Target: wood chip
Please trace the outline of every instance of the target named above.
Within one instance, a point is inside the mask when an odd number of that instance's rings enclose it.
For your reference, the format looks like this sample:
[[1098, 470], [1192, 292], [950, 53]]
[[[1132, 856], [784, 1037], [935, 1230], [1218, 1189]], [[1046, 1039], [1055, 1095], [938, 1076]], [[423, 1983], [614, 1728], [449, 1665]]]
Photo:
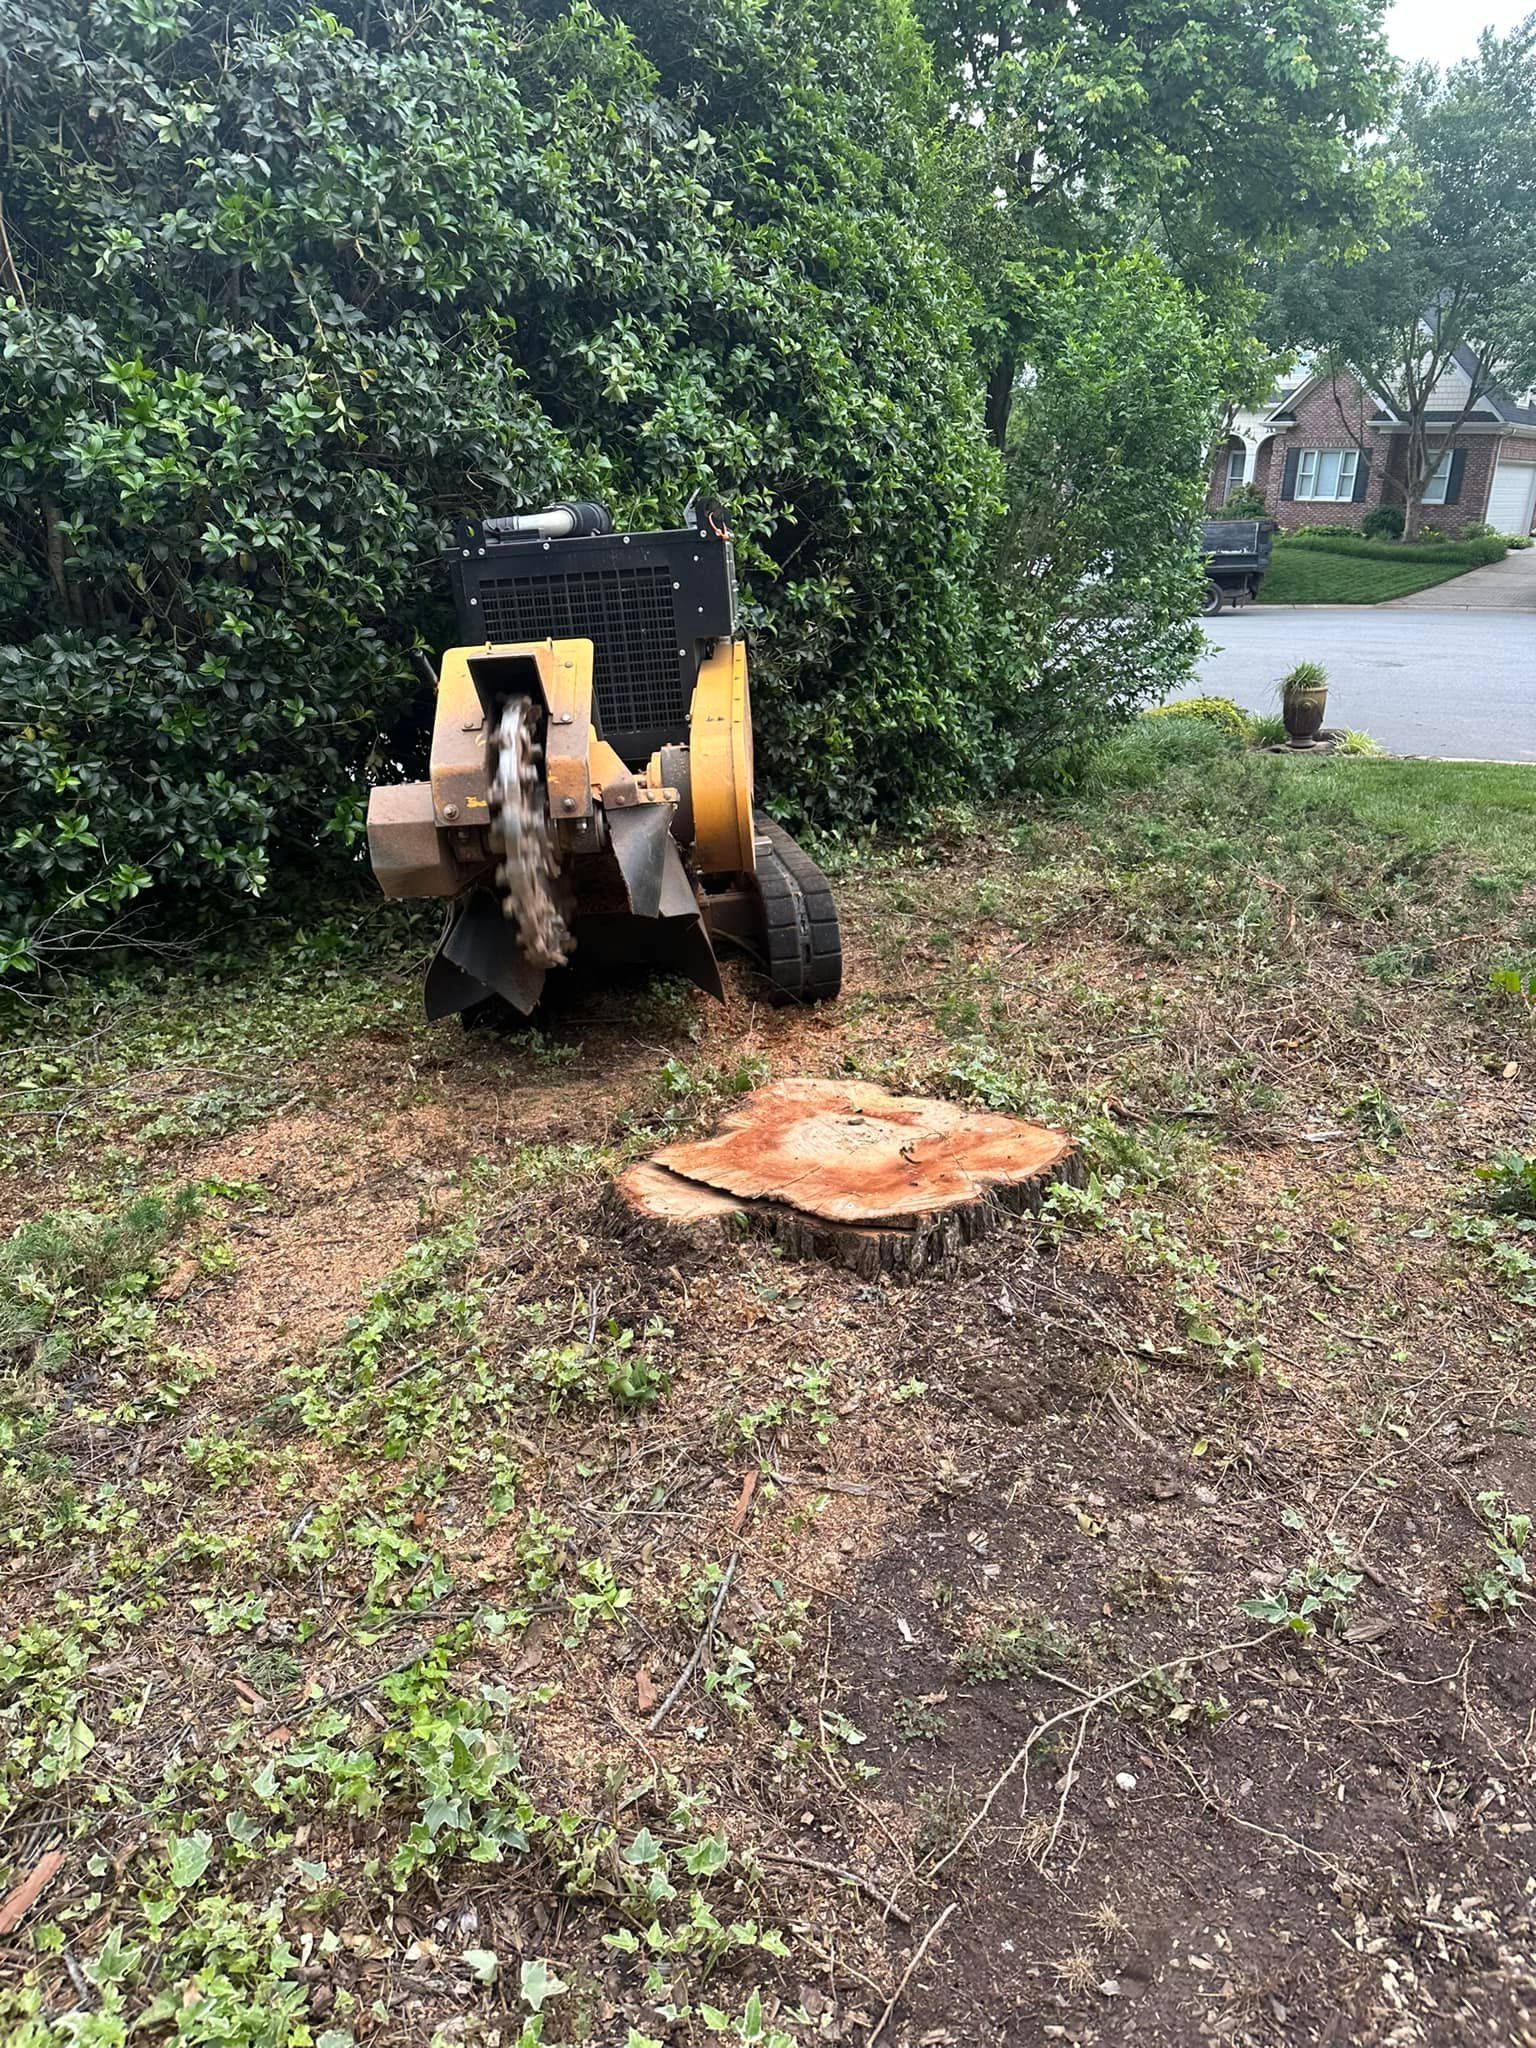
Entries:
[[732, 1536], [737, 1536], [741, 1533], [749, 1512], [758, 1481], [758, 1470], [754, 1466], [744, 1474], [739, 1498], [730, 1520], [729, 1529]]
[[0, 1903], [0, 1936], [12, 1933], [64, 1865], [65, 1857], [63, 1850], [52, 1850], [41, 1856], [26, 1877], [16, 1884]]

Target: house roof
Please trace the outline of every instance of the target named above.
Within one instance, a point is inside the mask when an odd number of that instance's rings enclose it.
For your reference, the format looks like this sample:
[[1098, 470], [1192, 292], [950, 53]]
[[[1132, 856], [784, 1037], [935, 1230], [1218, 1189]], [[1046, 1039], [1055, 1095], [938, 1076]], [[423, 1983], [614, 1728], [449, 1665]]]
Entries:
[[[1291, 389], [1278, 395], [1270, 410], [1265, 416], [1265, 423], [1280, 426], [1294, 424], [1296, 407], [1302, 399], [1334, 373], [1326, 368], [1311, 371]], [[1375, 403], [1369, 424], [1394, 424], [1399, 417], [1380, 392], [1369, 394]]]
[[[1470, 418], [1476, 419], [1485, 415], [1499, 422], [1514, 425], [1536, 426], [1536, 403], [1518, 402], [1498, 385], [1492, 385], [1483, 396]], [[1475, 352], [1464, 343], [1456, 352], [1455, 359], [1457, 366], [1469, 379], [1476, 375], [1481, 366]], [[1445, 414], [1443, 419], [1453, 419], [1456, 414]], [[1433, 422], [1437, 416], [1432, 413], [1428, 417]]]
[[[1527, 428], [1536, 427], [1536, 392], [1519, 402], [1501, 387], [1494, 385], [1481, 395], [1477, 404], [1463, 421], [1461, 407], [1434, 408], [1425, 413], [1425, 423], [1431, 427], [1454, 425], [1459, 422], [1468, 426], [1506, 425]], [[1311, 371], [1289, 390], [1277, 391], [1263, 422], [1280, 429], [1295, 423], [1295, 407], [1331, 373], [1322, 369]], [[1370, 392], [1374, 408], [1367, 423], [1378, 428], [1401, 425], [1401, 417], [1381, 392]], [[1453, 357], [1455, 368], [1470, 381], [1480, 374], [1482, 367], [1474, 349], [1463, 343]]]

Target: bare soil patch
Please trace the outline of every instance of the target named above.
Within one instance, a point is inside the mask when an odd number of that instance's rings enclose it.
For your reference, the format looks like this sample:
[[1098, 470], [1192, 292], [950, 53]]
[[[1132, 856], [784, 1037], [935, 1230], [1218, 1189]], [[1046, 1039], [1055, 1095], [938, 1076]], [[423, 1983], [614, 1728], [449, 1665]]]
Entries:
[[[1109, 829], [1063, 836], [1033, 866], [1008, 842], [945, 841], [844, 884], [848, 993], [829, 1013], [773, 1012], [740, 979], [723, 1010], [662, 990], [589, 998], [532, 1037], [365, 1022], [286, 1068], [280, 1112], [132, 1154], [140, 1112], [98, 1135], [103, 1171], [204, 1186], [198, 1218], [99, 1308], [50, 1307], [65, 1353], [32, 1358], [11, 1412], [6, 1890], [60, 1847], [65, 1860], [0, 1941], [0, 2007], [50, 2045], [78, 2015], [144, 2017], [148, 2038], [558, 2044], [732, 2041], [1026, 2048], [1038, 2043], [1443, 2044], [1536, 2041], [1536, 1690], [1513, 1521], [1536, 1505], [1531, 1308], [1519, 1230], [1491, 1217], [1473, 1168], [1532, 1142], [1530, 1015], [1488, 999], [1488, 947], [1474, 938], [1399, 980], [1365, 971], [1387, 942], [1432, 947], [1478, 928], [1470, 912], [1418, 930], [1378, 847], [1321, 895], [1296, 874], [1272, 888], [1204, 840], [1148, 866], [1107, 848]], [[610, 1186], [629, 1161], [716, 1130], [754, 1086], [793, 1075], [846, 1076], [1064, 1127], [1083, 1149], [1083, 1180], [916, 1281], [796, 1261], [759, 1237], [647, 1242], [618, 1223]], [[21, 1217], [52, 1207], [47, 1165], [30, 1156], [10, 1196]], [[525, 1965], [561, 1982], [536, 2013]], [[74, 1202], [88, 1146], [54, 1174]]]

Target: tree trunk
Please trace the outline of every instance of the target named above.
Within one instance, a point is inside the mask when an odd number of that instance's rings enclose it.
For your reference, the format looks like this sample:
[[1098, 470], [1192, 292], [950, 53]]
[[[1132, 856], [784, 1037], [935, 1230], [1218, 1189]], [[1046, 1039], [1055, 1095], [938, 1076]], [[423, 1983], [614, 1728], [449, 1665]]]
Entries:
[[1406, 543], [1417, 540], [1422, 508], [1422, 502], [1420, 494], [1409, 494], [1405, 496], [1404, 512], [1403, 541]]
[[987, 434], [999, 451], [1005, 450], [1016, 372], [1016, 364], [1010, 352], [993, 369], [987, 381], [985, 408], [985, 423]]
[[46, 540], [46, 558], [59, 609], [66, 618], [78, 624], [82, 618], [81, 594], [77, 585], [67, 574], [67, 564], [72, 550], [62, 530], [62, 518], [59, 506], [54, 501], [45, 498], [40, 502]]
[[1073, 1143], [1059, 1132], [1014, 1118], [962, 1109], [946, 1101], [894, 1096], [869, 1083], [802, 1078], [768, 1084], [731, 1109], [711, 1139], [671, 1145], [619, 1174], [610, 1199], [613, 1215], [663, 1256], [672, 1257], [681, 1243], [707, 1251], [746, 1229], [768, 1233], [793, 1257], [832, 1257], [868, 1277], [953, 1270], [964, 1247], [984, 1236], [1008, 1215], [1038, 1208], [1053, 1182], [1081, 1182], [1082, 1171]]

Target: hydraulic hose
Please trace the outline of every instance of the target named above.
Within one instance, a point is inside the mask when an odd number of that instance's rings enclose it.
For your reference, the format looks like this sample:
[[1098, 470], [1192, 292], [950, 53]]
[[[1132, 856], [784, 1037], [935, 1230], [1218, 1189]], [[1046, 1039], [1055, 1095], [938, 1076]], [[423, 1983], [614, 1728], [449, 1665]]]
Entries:
[[557, 503], [541, 510], [485, 519], [482, 526], [485, 533], [547, 540], [604, 535], [612, 531], [611, 517], [606, 507], [591, 501]]

